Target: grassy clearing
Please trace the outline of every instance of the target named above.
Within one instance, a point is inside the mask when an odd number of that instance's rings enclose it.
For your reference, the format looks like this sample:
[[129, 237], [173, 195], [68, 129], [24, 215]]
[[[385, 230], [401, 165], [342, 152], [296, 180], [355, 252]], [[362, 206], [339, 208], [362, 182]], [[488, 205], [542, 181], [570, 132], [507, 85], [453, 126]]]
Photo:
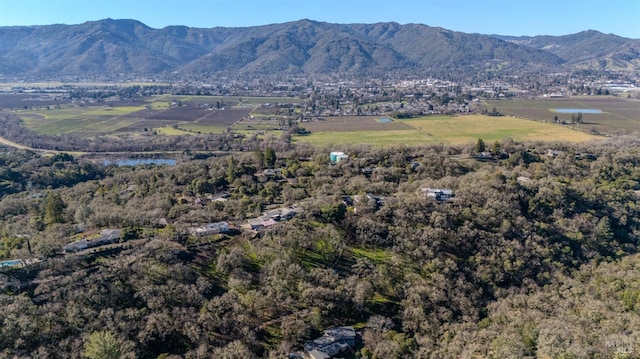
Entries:
[[195, 133], [187, 131], [186, 131], [170, 126], [166, 126], [162, 127], [154, 128], [153, 130], [157, 132], [158, 134], [171, 136], [180, 135], [192, 135]]
[[368, 301], [371, 303], [380, 304], [384, 304], [394, 302], [381, 294], [377, 292], [375, 292], [373, 297]]
[[427, 117], [404, 122], [422, 132], [435, 137], [441, 142], [455, 144], [467, 143], [482, 138], [486, 141], [502, 140], [508, 138], [519, 140], [538, 140], [578, 142], [592, 140], [598, 137], [564, 126], [503, 116], [497, 117], [478, 115], [466, 115], [468, 116], [445, 117]]
[[21, 116], [31, 116], [38, 115], [51, 120], [61, 120], [73, 117], [111, 116], [121, 116], [130, 114], [144, 109], [144, 106], [120, 106], [116, 107], [94, 106], [89, 107], [66, 107], [46, 109], [35, 111], [20, 111], [17, 113]]
[[39, 133], [51, 135], [69, 134], [86, 135], [90, 136], [100, 133], [110, 133], [124, 127], [129, 126], [136, 122], [135, 120], [114, 118], [108, 117], [104, 118], [72, 118], [61, 120], [47, 120], [41, 121], [25, 120], [25, 124], [31, 129]]
[[211, 125], [196, 123], [185, 123], [178, 126], [182, 129], [192, 132], [206, 134], [212, 133], [213, 134], [218, 134], [222, 133], [226, 130], [226, 126], [215, 125]]
[[609, 96], [579, 96], [570, 98], [550, 99], [539, 99], [527, 100], [523, 99], [509, 100], [488, 100], [483, 102], [483, 106], [488, 109], [494, 108], [507, 115], [527, 119], [551, 122], [556, 115], [560, 121], [571, 122], [571, 114], [554, 113], [553, 109], [559, 108], [596, 109], [604, 112], [599, 114], [583, 114], [583, 128], [592, 129], [605, 133], [610, 133], [620, 130], [625, 130], [630, 132], [637, 131], [640, 127], [640, 100]]
[[253, 265], [257, 268], [260, 268], [261, 264], [259, 260], [259, 257], [257, 253], [251, 244], [248, 240], [245, 240], [241, 241], [241, 246], [244, 251], [246, 255], [246, 257], [251, 263]]
[[352, 250], [354, 257], [359, 258], [366, 258], [371, 261], [375, 263], [386, 263], [390, 261], [392, 256], [392, 253], [386, 250], [378, 248], [379, 249], [357, 248], [353, 247]]
[[89, 123], [86, 119], [78, 118], [70, 118], [72, 119], [58, 120], [48, 120], [38, 123], [30, 128], [41, 134], [53, 135], [64, 134], [71, 133], [82, 129], [86, 127]]
[[41, 134], [54, 135], [75, 133], [81, 136], [91, 136], [100, 133], [109, 133], [131, 125], [137, 121], [131, 118], [126, 119], [121, 117], [141, 110], [144, 107], [134, 106], [112, 107], [101, 107], [74, 107], [36, 111], [19, 112], [19, 115], [27, 127]]
[[369, 144], [374, 146], [395, 145], [405, 144], [408, 145], [417, 145], [422, 144], [435, 143], [435, 141], [415, 130], [397, 130], [395, 131], [337, 131], [315, 132], [309, 135], [301, 136], [297, 136], [292, 139], [297, 142], [307, 142], [314, 145], [351, 144]]
[[96, 108], [82, 114], [85, 116], [121, 116], [130, 114], [144, 109], [144, 106], [120, 106], [116, 107], [110, 107]]
[[443, 116], [425, 117], [401, 121], [413, 129], [409, 130], [372, 131], [359, 130], [355, 131], [330, 131], [314, 132], [310, 135], [295, 137], [296, 141], [307, 142], [317, 145], [324, 145], [348, 143], [355, 144], [368, 144], [376, 146], [393, 145], [416, 145], [433, 143], [462, 144], [473, 142], [480, 138], [489, 141], [502, 140], [508, 138], [521, 141], [532, 140], [582, 142], [600, 138], [595, 136], [563, 126], [508, 117], [494, 117], [479, 115], [467, 115], [465, 116]]
[[307, 269], [319, 267], [325, 263], [325, 261], [321, 254], [315, 251], [306, 250], [300, 255], [299, 259], [301, 264]]
[[[578, 142], [599, 138], [586, 133], [589, 129], [607, 126], [637, 130], [640, 126], [640, 101], [608, 97], [557, 100], [512, 100], [486, 101], [483, 106], [495, 107], [508, 115], [519, 111], [518, 115], [495, 117], [478, 115], [456, 116], [432, 116], [406, 120], [395, 120], [389, 123], [379, 123], [379, 117], [329, 117], [323, 121], [309, 122], [301, 125], [311, 131], [311, 135], [294, 137], [294, 141], [320, 145], [343, 144], [369, 144], [375, 146], [418, 145], [442, 143], [457, 145], [475, 142], [479, 138], [489, 141], [511, 138], [518, 141], [561, 141]], [[134, 133], [153, 128], [161, 134], [170, 135], [222, 133], [229, 125], [237, 133], [262, 136], [281, 136], [281, 121], [264, 119], [260, 114], [252, 120], [247, 118], [251, 107], [266, 103], [299, 102], [300, 99], [269, 97], [172, 96], [148, 97], [146, 105], [111, 107], [106, 106], [66, 107], [24, 111], [16, 111], [27, 127], [37, 132], [50, 135], [75, 134], [88, 137], [99, 134]], [[585, 132], [577, 131], [571, 126], [550, 123], [554, 113], [549, 109], [561, 107], [596, 108], [606, 112], [601, 115], [584, 114], [584, 124], [579, 125]], [[241, 107], [231, 107], [224, 110], [207, 111], [201, 106], [192, 105], [217, 102], [223, 102], [226, 106], [239, 103]], [[183, 107], [170, 107], [175, 100], [190, 103]], [[558, 115], [562, 121], [567, 115]], [[172, 125], [178, 125], [181, 129], [175, 129]]]
[[159, 101], [155, 101], [157, 102], [153, 102], [149, 103], [151, 111], [152, 110], [165, 110], [170, 108], [171, 106], [171, 102]]
[[62, 107], [58, 109], [52, 109], [36, 111], [29, 110], [27, 111], [18, 111], [17, 114], [21, 117], [25, 116], [30, 117], [40, 117], [46, 120], [62, 120], [74, 117], [82, 116], [96, 108], [78, 107]]
[[251, 136], [255, 135], [259, 138], [266, 138], [271, 136], [274, 137], [280, 137], [283, 133], [283, 131], [275, 130], [270, 131], [248, 130], [235, 130], [234, 128], [233, 132], [236, 134], [239, 134], [247, 136]]
[[238, 130], [247, 130], [268, 131], [275, 129], [273, 128], [278, 128], [278, 123], [271, 121], [267, 122], [237, 122], [231, 127], [234, 131]]

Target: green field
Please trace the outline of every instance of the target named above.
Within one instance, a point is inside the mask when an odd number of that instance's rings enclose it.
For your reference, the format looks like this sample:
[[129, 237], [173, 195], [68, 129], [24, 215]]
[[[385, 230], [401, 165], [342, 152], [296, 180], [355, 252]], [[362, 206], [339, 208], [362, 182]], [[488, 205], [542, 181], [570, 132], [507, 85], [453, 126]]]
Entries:
[[551, 99], [526, 99], [504, 100], [488, 100], [483, 102], [483, 107], [489, 110], [495, 108], [500, 112], [508, 116], [534, 120], [552, 122], [555, 115], [560, 121], [571, 122], [571, 114], [554, 113], [555, 108], [596, 109], [604, 112], [599, 114], [583, 114], [583, 123], [579, 126], [586, 131], [596, 131], [607, 134], [615, 133], [621, 130], [631, 133], [640, 130], [640, 100], [629, 98], [609, 96], [578, 96], [574, 97]]
[[[370, 144], [375, 146], [432, 144], [436, 143], [461, 144], [472, 142], [480, 138], [486, 141], [504, 140], [508, 138], [520, 141], [563, 141], [578, 142], [599, 139], [588, 132], [607, 133], [606, 129], [634, 131], [640, 128], [640, 101], [602, 96], [547, 100], [504, 100], [483, 102], [483, 106], [490, 109], [494, 107], [508, 116], [491, 117], [480, 115], [446, 116], [432, 116], [381, 123], [378, 117], [362, 116], [328, 117], [324, 120], [301, 123], [300, 126], [312, 131], [310, 135], [294, 137], [294, 141], [323, 145], [348, 143], [355, 144]], [[15, 111], [27, 127], [39, 133], [49, 135], [72, 134], [84, 137], [99, 135], [139, 134], [152, 130], [164, 135], [223, 133], [227, 128], [249, 136], [253, 134], [280, 136], [285, 117], [275, 114], [264, 114], [272, 108], [260, 106], [266, 103], [299, 102], [299, 99], [287, 98], [222, 97], [214, 96], [166, 96], [150, 97], [137, 105], [123, 106], [111, 106], [101, 105], [79, 106], [70, 105]], [[564, 125], [552, 123], [553, 116], [557, 115], [561, 121], [570, 120], [571, 114], [555, 114], [552, 109], [569, 107], [601, 109], [604, 114], [585, 114], [581, 125]], [[224, 108], [212, 108], [217, 102], [222, 103]]]
[[[270, 120], [264, 115], [262, 120], [242, 122], [252, 111], [263, 109], [262, 105], [268, 103], [299, 103], [300, 99], [281, 97], [201, 96], [185, 96], [164, 95], [150, 97], [134, 105], [120, 106], [105, 104], [96, 104], [81, 106], [69, 103], [59, 104], [52, 106], [33, 106], [15, 111], [26, 127], [41, 134], [50, 135], [72, 134], [83, 137], [92, 137], [98, 135], [108, 135], [137, 134], [153, 130], [160, 134], [171, 135], [223, 133], [227, 128], [246, 133], [260, 133], [276, 131], [278, 136], [282, 131], [277, 131], [281, 126], [278, 121]], [[257, 112], [255, 116], [262, 116]]]
[[351, 131], [330, 131], [314, 132], [309, 135], [295, 137], [296, 141], [307, 142], [318, 145], [342, 144], [346, 143], [357, 144], [369, 144], [377, 146], [406, 144], [407, 145], [414, 145], [440, 143], [451, 144], [462, 144], [472, 142], [480, 138], [486, 141], [504, 140], [508, 138], [520, 141], [530, 140], [582, 142], [601, 138], [565, 126], [507, 117], [494, 117], [479, 115], [467, 115], [463, 116], [446, 116], [428, 117], [399, 121], [413, 128], [408, 130], [370, 131], [363, 129]]
[[119, 107], [109, 107], [71, 107], [65, 108], [34, 111], [21, 111], [18, 114], [24, 122], [27, 127], [39, 133], [48, 135], [71, 134], [77, 134], [82, 136], [84, 134], [94, 135], [98, 133], [110, 133], [124, 127], [132, 125], [137, 120], [125, 117], [144, 108], [144, 107], [127, 106]]
[[221, 133], [227, 128], [226, 126], [212, 125], [192, 123], [179, 124], [179, 129], [183, 129], [186, 130], [185, 133], [192, 133], [210, 134]]

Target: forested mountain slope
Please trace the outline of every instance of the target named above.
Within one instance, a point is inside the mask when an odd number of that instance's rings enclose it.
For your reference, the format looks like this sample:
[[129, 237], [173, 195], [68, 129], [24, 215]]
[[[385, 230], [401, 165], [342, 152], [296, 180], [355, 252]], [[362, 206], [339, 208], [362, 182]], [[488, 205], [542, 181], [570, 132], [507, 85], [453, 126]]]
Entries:
[[[173, 167], [103, 167], [65, 156], [43, 157], [19, 150], [0, 153], [3, 183], [11, 185], [0, 201], [2, 258], [40, 258], [44, 261], [25, 268], [3, 271], [0, 299], [0, 357], [78, 357], [95, 351], [96, 342], [109, 342], [125, 357], [151, 358], [164, 357], [206, 358], [210, 357], [281, 358], [332, 325], [352, 325], [361, 330], [362, 344], [354, 350], [370, 358], [414, 358], [471, 357], [486, 358], [565, 357], [580, 358], [611, 357], [620, 346], [638, 352], [640, 291], [637, 280], [637, 251], [640, 235], [640, 156], [638, 140], [622, 139], [579, 145], [503, 142], [490, 146], [503, 160], [475, 160], [473, 146], [457, 148], [444, 146], [387, 148], [343, 147], [350, 159], [335, 165], [329, 163], [329, 149], [301, 146], [275, 151], [266, 143], [256, 151], [219, 158], [185, 160]], [[59, 254], [64, 244], [104, 228], [121, 228], [124, 242], [99, 251]], [[269, 207], [295, 205], [298, 215], [255, 233], [240, 227]], [[189, 231], [195, 224], [227, 221], [238, 231], [225, 235], [196, 236]], [[425, 195], [426, 189], [451, 189], [454, 199], [437, 201]], [[262, 171], [272, 165], [282, 174], [266, 175]], [[83, 180], [70, 181], [72, 173], [87, 173]], [[207, 199], [228, 191], [226, 201]]]
[[497, 36], [495, 37], [520, 45], [524, 45], [536, 49], [544, 50], [558, 56], [576, 68], [591, 69], [622, 70], [637, 69], [640, 63], [640, 40], [624, 38], [613, 34], [606, 34], [592, 30], [569, 35], [559, 36], [541, 36], [527, 37]]
[[638, 69], [638, 41], [594, 32], [589, 32], [553, 38], [544, 37], [518, 38], [463, 33], [417, 24], [378, 23], [374, 24], [335, 24], [306, 20], [261, 26], [236, 28], [214, 27], [206, 29], [177, 26], [154, 29], [134, 20], [105, 19], [74, 25], [56, 25], [0, 27], [0, 75], [7, 77], [42, 77], [87, 76], [156, 75], [174, 72], [185, 74], [211, 73], [278, 74], [324, 74], [337, 72], [363, 75], [393, 71], [424, 71], [432, 74], [457, 72], [498, 71], [533, 71], [541, 69], [559, 69], [561, 65], [601, 68], [601, 64], [593, 63], [596, 59], [612, 59], [618, 68]]

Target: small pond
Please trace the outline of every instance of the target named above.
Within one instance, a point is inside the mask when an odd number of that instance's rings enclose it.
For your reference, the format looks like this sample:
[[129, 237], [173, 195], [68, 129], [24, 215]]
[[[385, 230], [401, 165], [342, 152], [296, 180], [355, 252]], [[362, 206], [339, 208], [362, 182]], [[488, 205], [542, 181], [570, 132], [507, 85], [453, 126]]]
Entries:
[[586, 114], [599, 114], [603, 112], [602, 110], [596, 109], [590, 109], [570, 108], [554, 108], [556, 109], [551, 109], [552, 112], [561, 113], [568, 113], [575, 114], [579, 113]]

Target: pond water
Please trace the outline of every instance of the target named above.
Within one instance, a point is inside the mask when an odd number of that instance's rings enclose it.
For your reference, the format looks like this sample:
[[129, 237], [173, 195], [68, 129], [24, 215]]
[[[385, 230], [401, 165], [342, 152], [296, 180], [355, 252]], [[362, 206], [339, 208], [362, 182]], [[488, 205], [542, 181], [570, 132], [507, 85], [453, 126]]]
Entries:
[[589, 114], [599, 114], [603, 112], [602, 110], [596, 109], [590, 109], [570, 108], [556, 108], [551, 110], [553, 111], [551, 112], [562, 113], [572, 113], [578, 114], [576, 113]]
[[8, 260], [0, 262], [0, 267], [10, 267], [19, 266], [23, 264], [23, 262], [21, 259], [17, 259], [15, 260]]
[[176, 164], [176, 160], [172, 159], [164, 158], [159, 158], [155, 159], [127, 159], [111, 160], [107, 160], [103, 161], [104, 166], [113, 164], [119, 167], [124, 166], [132, 166], [152, 164], [155, 165], [167, 165], [172, 166]]

